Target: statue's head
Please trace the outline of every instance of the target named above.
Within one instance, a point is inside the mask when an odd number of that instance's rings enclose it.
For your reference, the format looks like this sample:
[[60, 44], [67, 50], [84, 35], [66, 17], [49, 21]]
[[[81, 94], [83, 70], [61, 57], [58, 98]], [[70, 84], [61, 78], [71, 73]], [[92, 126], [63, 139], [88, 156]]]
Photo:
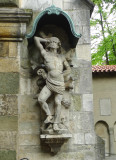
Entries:
[[60, 40], [56, 37], [50, 37], [52, 38], [48, 38], [46, 39], [50, 41], [46, 44], [46, 48], [48, 49], [49, 48], [60, 49], [61, 48], [61, 44]]

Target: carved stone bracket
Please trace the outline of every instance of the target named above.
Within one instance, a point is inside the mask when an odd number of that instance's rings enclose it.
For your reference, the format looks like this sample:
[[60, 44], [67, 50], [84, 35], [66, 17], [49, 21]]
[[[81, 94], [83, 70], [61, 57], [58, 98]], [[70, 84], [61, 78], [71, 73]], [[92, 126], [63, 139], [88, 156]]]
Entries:
[[40, 139], [41, 139], [43, 143], [48, 144], [50, 146], [51, 150], [52, 153], [57, 154], [57, 153], [60, 149], [64, 142], [67, 142], [65, 141], [72, 137], [72, 134], [68, 134], [54, 135], [50, 135], [42, 134], [41, 136], [40, 134]]

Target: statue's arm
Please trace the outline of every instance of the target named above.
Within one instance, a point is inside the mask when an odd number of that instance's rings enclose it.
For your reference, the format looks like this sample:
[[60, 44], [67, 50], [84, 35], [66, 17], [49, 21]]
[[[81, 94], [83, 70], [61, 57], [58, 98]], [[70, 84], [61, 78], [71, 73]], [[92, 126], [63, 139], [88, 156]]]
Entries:
[[44, 56], [46, 52], [45, 49], [44, 50], [42, 43], [41, 45], [42, 41], [44, 43], [49, 42], [47, 40], [39, 37], [34, 37], [34, 41], [36, 46], [40, 51], [42, 56]]
[[66, 76], [70, 74], [71, 73], [71, 69], [69, 64], [65, 58], [63, 64], [64, 62], [64, 65], [65, 69], [63, 73], [64, 76]]

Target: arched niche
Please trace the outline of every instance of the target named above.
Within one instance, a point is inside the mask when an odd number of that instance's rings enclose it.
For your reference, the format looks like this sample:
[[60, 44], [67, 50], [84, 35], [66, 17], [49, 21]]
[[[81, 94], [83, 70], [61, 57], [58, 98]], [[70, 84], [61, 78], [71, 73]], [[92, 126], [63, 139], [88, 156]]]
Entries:
[[109, 156], [110, 150], [110, 144], [109, 140], [110, 142], [109, 135], [109, 128], [108, 124], [104, 121], [98, 121], [95, 125], [95, 131], [98, 136], [102, 138], [105, 142], [105, 156]]
[[[78, 41], [81, 36], [80, 34], [76, 33], [73, 23], [71, 19], [68, 14], [63, 11], [59, 8], [58, 8], [53, 5], [52, 6], [45, 9], [45, 10], [38, 14], [38, 15], [35, 20], [33, 24], [32, 31], [28, 34], [26, 36], [30, 43], [33, 41], [33, 37], [36, 35], [37, 36], [41, 36], [42, 32], [43, 33], [47, 36], [57, 36], [62, 42], [69, 41], [69, 43], [71, 48], [75, 48]], [[66, 33], [67, 37], [64, 36], [65, 35]], [[64, 40], [63, 41], [63, 36], [64, 38]]]
[[52, 6], [45, 9], [45, 10], [38, 14], [38, 15], [34, 21], [33, 25], [32, 30], [29, 34], [26, 35], [27, 41], [28, 39], [28, 44], [29, 58], [32, 63], [33, 65], [33, 61], [35, 64], [33, 66], [37, 64], [42, 64], [43, 62], [43, 61], [40, 54], [35, 46], [34, 41], [34, 36], [45, 38], [54, 37], [58, 37], [61, 42], [61, 54], [65, 54], [68, 58], [70, 64], [71, 58], [75, 52], [75, 48], [81, 35], [77, 33], [76, 32], [72, 21], [68, 14], [63, 11], [59, 8], [58, 8], [53, 5]]

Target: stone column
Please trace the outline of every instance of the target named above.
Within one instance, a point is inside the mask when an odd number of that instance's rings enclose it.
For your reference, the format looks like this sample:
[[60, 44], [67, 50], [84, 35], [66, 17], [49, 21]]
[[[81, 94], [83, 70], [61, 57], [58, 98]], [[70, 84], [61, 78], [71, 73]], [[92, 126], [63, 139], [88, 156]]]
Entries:
[[109, 133], [110, 143], [110, 147], [109, 145], [110, 149], [110, 155], [114, 155], [115, 151], [114, 150], [114, 129], [113, 128], [109, 128]]
[[[7, 159], [12, 160], [16, 160], [17, 144], [18, 123], [18, 96], [20, 91], [19, 89], [20, 69], [20, 45], [22, 42], [25, 36], [26, 32], [26, 25], [29, 21], [31, 18], [32, 14], [30, 10], [25, 10], [17, 8], [16, 7], [16, 6], [9, 3], [4, 3], [7, 1], [3, 1], [5, 7], [7, 8], [0, 8], [0, 159], [5, 160]], [[0, 7], [2, 4], [0, 0], [0, 2]]]

